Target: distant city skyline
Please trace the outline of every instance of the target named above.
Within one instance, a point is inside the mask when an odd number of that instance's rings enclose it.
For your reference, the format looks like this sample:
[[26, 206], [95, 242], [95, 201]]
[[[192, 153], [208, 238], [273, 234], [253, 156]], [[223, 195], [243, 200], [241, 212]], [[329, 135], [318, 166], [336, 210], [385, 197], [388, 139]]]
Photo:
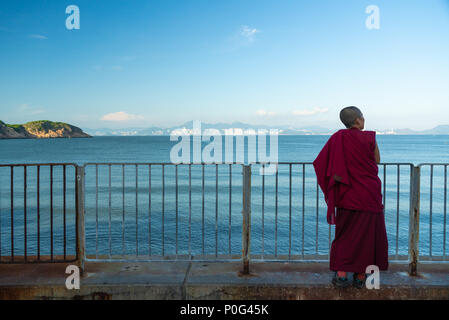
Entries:
[[[330, 0], [304, 1], [291, 0], [271, 1], [148, 1], [34, 1], [17, 0], [0, 2], [0, 70], [0, 120], [11, 124], [45, 119], [65, 122], [84, 128], [172, 127], [194, 119], [210, 123], [230, 123], [238, 121], [257, 126], [287, 126], [296, 127], [319, 126], [332, 129], [341, 127], [338, 115], [341, 108], [352, 104], [361, 107], [366, 119], [366, 129], [387, 130], [401, 128], [424, 130], [449, 123], [449, 58], [449, 0], [386, 1], [349, 0], [338, 2]], [[68, 30], [66, 8], [70, 5], [78, 6], [80, 15], [80, 29]], [[367, 7], [375, 5], [379, 10], [379, 29], [367, 29]]]
[[[123, 136], [174, 135], [194, 135], [201, 130], [201, 134], [208, 135], [245, 135], [277, 133], [281, 135], [288, 135], [319, 134], [331, 135], [338, 130], [344, 129], [343, 124], [337, 127], [331, 128], [320, 126], [287, 126], [253, 125], [246, 123], [239, 122], [225, 123], [209, 123], [190, 121], [185, 123], [176, 125], [171, 127], [160, 127], [156, 126], [142, 127], [112, 128], [81, 128], [92, 136]], [[416, 134], [445, 135], [449, 135], [449, 124], [445, 125], [440, 125], [429, 129], [421, 130], [416, 130], [408, 128], [392, 128], [381, 130], [377, 128], [367, 128], [364, 130], [373, 130], [380, 134], [389, 134], [412, 135]]]

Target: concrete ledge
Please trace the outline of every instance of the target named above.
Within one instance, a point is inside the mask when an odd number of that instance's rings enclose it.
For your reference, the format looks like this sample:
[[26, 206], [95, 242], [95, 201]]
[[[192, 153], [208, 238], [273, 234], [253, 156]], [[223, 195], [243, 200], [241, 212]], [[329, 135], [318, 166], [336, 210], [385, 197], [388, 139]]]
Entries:
[[65, 270], [67, 263], [47, 264], [30, 264], [0, 265], [0, 299], [145, 299], [158, 300], [162, 299], [191, 300], [221, 299], [225, 300], [240, 299], [244, 300], [259, 299], [263, 300], [272, 299], [276, 300], [297, 299], [449, 299], [449, 264], [419, 264], [419, 277], [409, 277], [406, 264], [393, 264], [388, 271], [381, 272], [380, 290], [373, 290], [349, 288], [345, 289], [335, 289], [330, 283], [332, 275], [328, 268], [328, 263], [276, 262], [255, 262], [250, 265], [251, 274], [247, 276], [241, 275], [242, 262], [163, 262], [122, 263], [114, 262], [99, 263], [91, 262], [86, 263], [86, 271], [81, 280], [81, 290], [68, 290], [65, 286], [66, 275]]

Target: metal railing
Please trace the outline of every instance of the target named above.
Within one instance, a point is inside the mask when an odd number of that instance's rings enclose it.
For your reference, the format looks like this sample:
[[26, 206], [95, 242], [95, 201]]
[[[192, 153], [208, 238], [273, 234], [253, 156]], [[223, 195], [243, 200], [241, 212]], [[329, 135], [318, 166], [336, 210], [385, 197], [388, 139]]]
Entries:
[[[73, 196], [77, 192], [76, 181], [76, 165], [68, 163], [54, 163], [50, 164], [22, 164], [0, 165], [1, 180], [0, 197], [0, 263], [55, 262], [65, 262], [76, 261], [79, 257], [77, 253], [77, 222], [78, 203]], [[8, 202], [8, 214], [5, 214], [4, 202]], [[7, 175], [10, 181], [5, 181]], [[9, 191], [5, 190], [8, 185]], [[5, 245], [6, 239], [9, 243]]]
[[[278, 162], [276, 172], [273, 176], [253, 175], [252, 189], [254, 194], [262, 195], [253, 203], [253, 228], [252, 235], [256, 240], [258, 250], [256, 255], [252, 254], [252, 259], [267, 261], [297, 260], [306, 261], [328, 261], [331, 243], [335, 230], [322, 217], [326, 214], [327, 207], [318, 185], [312, 162]], [[409, 163], [381, 163], [379, 173], [382, 184], [382, 190], [390, 249], [389, 254], [391, 261], [404, 261], [408, 259], [409, 253], [408, 247], [409, 219], [412, 189], [412, 171], [413, 165]], [[261, 172], [265, 170], [266, 164], [257, 163], [252, 165], [253, 170]], [[266, 242], [267, 227], [271, 232], [270, 241]], [[272, 215], [267, 220], [267, 213]]]
[[[106, 163], [90, 163], [80, 166], [73, 164], [40, 164], [0, 165], [0, 263], [29, 262], [58, 262], [77, 261], [82, 268], [85, 261], [141, 261], [174, 260], [242, 261], [244, 272], [249, 272], [249, 260], [270, 261], [327, 261], [334, 229], [325, 222], [326, 205], [318, 186], [312, 163], [304, 162], [282, 162], [274, 164], [276, 168], [274, 175], [263, 175], [269, 163], [237, 164]], [[418, 258], [422, 261], [448, 261], [446, 253], [447, 164], [380, 163], [379, 167], [389, 244], [390, 261], [410, 263], [410, 274], [416, 274]], [[430, 173], [428, 192], [424, 190], [423, 173], [428, 168]], [[43, 178], [48, 176], [48, 184], [41, 186]], [[420, 203], [423, 199], [428, 207], [428, 213]], [[441, 165], [443, 174], [434, 174]]]
[[[438, 261], [449, 261], [446, 251], [447, 246], [447, 173], [449, 164], [425, 163], [419, 165], [421, 187], [420, 188], [420, 195], [421, 207], [419, 221], [420, 231], [419, 229], [421, 241], [419, 243], [419, 256], [421, 260]], [[435, 199], [440, 201], [434, 201]]]
[[240, 164], [181, 164], [159, 163], [89, 163], [84, 166], [85, 178], [86, 260], [106, 261], [113, 260], [165, 260], [169, 259], [184, 260], [198, 259], [229, 260], [241, 258], [240, 249], [235, 245], [240, 238], [241, 228], [241, 207], [242, 179]]

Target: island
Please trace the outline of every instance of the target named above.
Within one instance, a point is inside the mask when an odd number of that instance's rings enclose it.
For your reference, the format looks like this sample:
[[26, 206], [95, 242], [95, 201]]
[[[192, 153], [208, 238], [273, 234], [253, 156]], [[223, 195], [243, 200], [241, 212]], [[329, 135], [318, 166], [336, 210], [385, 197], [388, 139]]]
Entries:
[[7, 124], [0, 120], [0, 139], [25, 139], [48, 138], [89, 138], [90, 136], [77, 127], [63, 122], [54, 122], [46, 120], [34, 121], [23, 124]]

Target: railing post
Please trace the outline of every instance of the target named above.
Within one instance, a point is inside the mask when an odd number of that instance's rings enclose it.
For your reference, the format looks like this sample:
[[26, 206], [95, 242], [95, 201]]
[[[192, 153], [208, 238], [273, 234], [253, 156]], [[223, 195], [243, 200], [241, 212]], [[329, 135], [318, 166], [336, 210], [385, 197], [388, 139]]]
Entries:
[[242, 228], [242, 253], [243, 269], [242, 274], [249, 274], [250, 247], [251, 225], [251, 165], [243, 165], [243, 206], [242, 215], [243, 219]]
[[420, 167], [413, 166], [411, 170], [410, 195], [410, 201], [409, 224], [409, 273], [412, 277], [417, 275], [417, 267], [419, 255], [419, 227], [420, 205]]
[[76, 166], [76, 223], [76, 236], [77, 242], [76, 246], [77, 264], [80, 269], [80, 273], [83, 274], [84, 270], [85, 248], [85, 222], [84, 224], [85, 208], [84, 204], [85, 198], [85, 166]]

